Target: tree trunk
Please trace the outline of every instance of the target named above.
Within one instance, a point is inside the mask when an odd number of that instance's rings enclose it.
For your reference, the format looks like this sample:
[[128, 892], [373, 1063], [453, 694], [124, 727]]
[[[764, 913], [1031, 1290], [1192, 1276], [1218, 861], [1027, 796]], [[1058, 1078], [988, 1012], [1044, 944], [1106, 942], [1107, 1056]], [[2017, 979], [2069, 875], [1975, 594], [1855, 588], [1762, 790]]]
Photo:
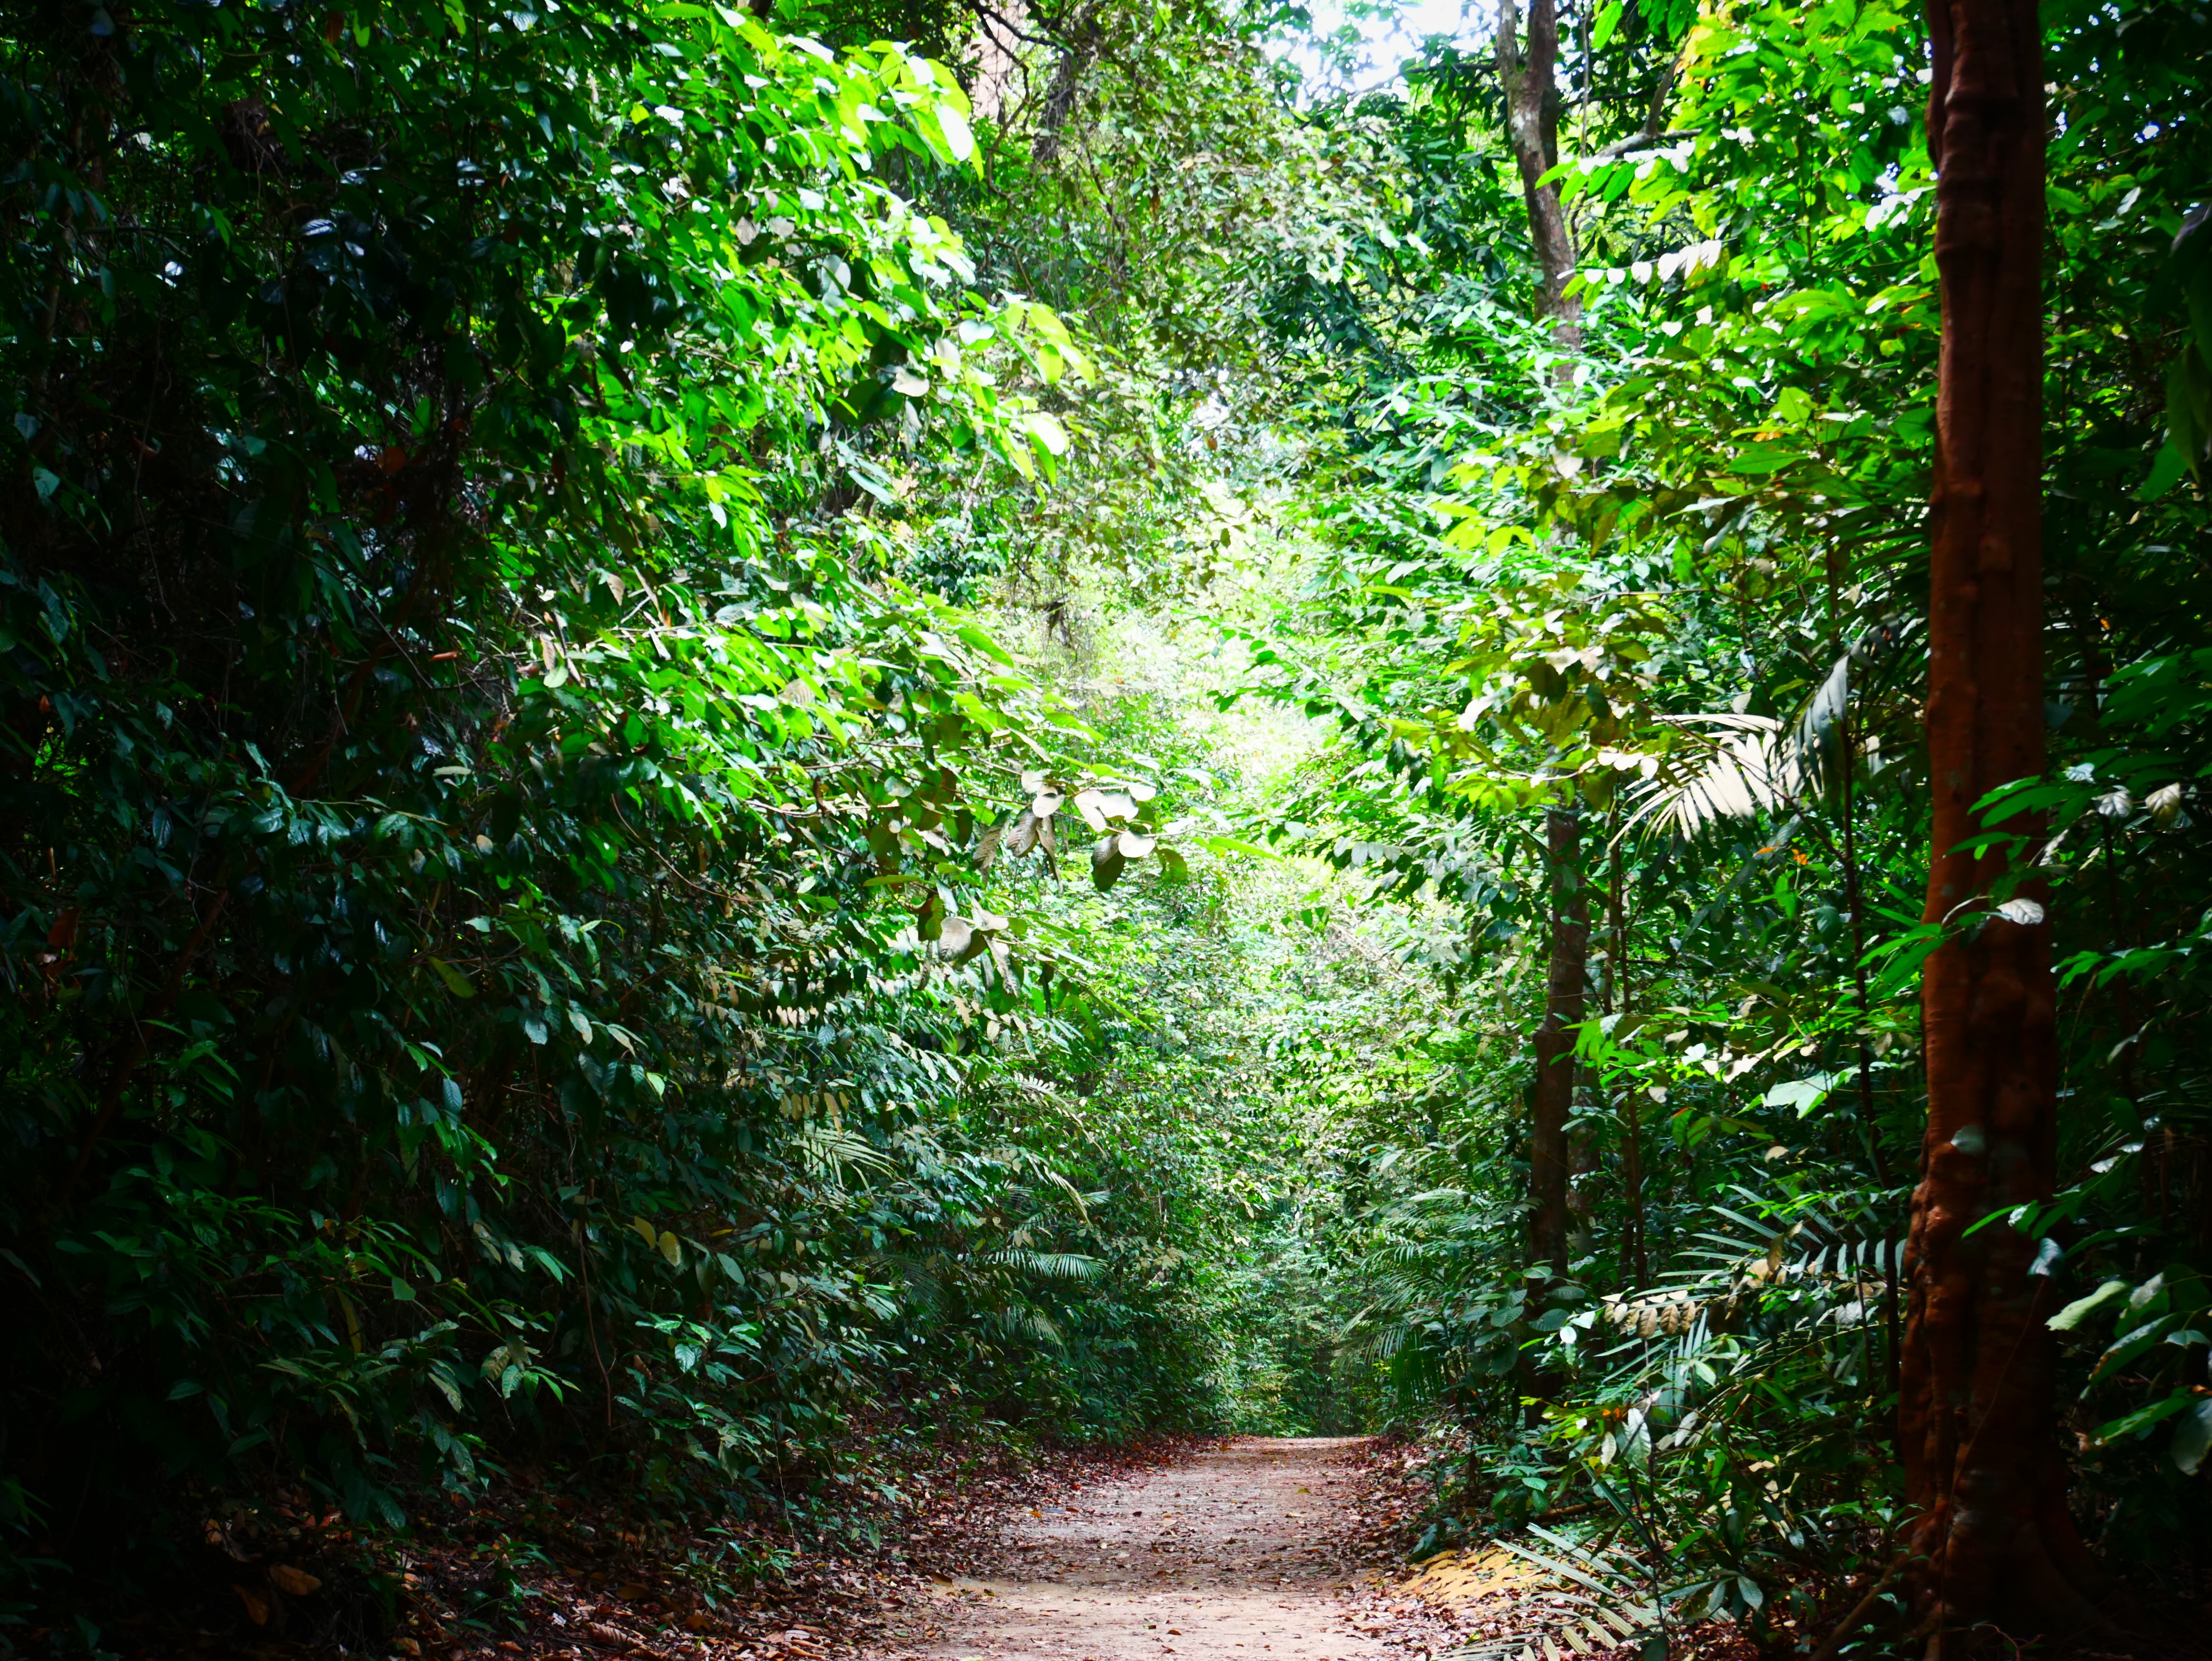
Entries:
[[[1545, 1012], [1536, 1036], [1537, 1074], [1531, 1096], [1530, 1260], [1565, 1275], [1568, 1261], [1569, 1156], [1565, 1125], [1571, 1114], [1574, 1074], [1572, 1026], [1583, 1018], [1589, 918], [1579, 867], [1579, 818], [1572, 804], [1547, 810], [1546, 830], [1551, 899]], [[1496, 50], [1510, 143], [1521, 176], [1539, 272], [1534, 314], [1550, 322], [1554, 342], [1567, 350], [1580, 347], [1579, 303], [1563, 292], [1575, 269], [1575, 250], [1556, 187], [1538, 182], [1556, 161], [1558, 24], [1555, 0], [1530, 0], [1524, 52], [1516, 0], [1498, 0]]]
[[[1914, 1605], [1929, 1657], [1963, 1652], [1999, 1628], [2016, 1640], [2095, 1622], [2096, 1572], [2066, 1509], [2066, 1471], [2054, 1437], [2050, 1279], [2030, 1273], [2038, 1244], [2002, 1226], [1966, 1233], [1990, 1212], [2051, 1193], [2055, 1163], [2057, 1047], [2048, 925], [1990, 917], [1932, 954], [1923, 983], [1929, 1110], [1908, 1250], [1909, 1309], [1900, 1384], [1899, 1433], [1912, 1524]], [[1942, 316], [1932, 513], [1928, 737], [1935, 811], [1927, 919], [1968, 919], [2005, 871], [2004, 855], [1969, 851], [1975, 801], [2000, 784], [2040, 772], [2045, 760], [2041, 637], [2040, 422], [2045, 113], [2037, 0], [1929, 0], [1934, 62], [1928, 128], [1938, 167], [1936, 243]]]
[[[1622, 1143], [1624, 1199], [1626, 1211], [1624, 1249], [1621, 1254], [1621, 1275], [1632, 1289], [1641, 1289], [1649, 1283], [1638, 1092], [1632, 1086], [1621, 1092], [1624, 1118]], [[1618, 1013], [1625, 1022], [1632, 1007], [1628, 964], [1629, 930], [1624, 854], [1617, 826], [1611, 840], [1611, 857], [1607, 895], [1607, 915], [1610, 940], [1607, 1014]]]
[[1564, 292], [1576, 269], [1576, 250], [1557, 186], [1538, 182], [1557, 162], [1557, 105], [1555, 71], [1558, 58], [1558, 24], [1554, 0], [1529, 0], [1524, 51], [1515, 0], [1498, 0], [1496, 52], [1505, 107], [1508, 137], [1522, 180], [1533, 246], [1540, 268], [1534, 314], [1550, 322], [1554, 343], [1570, 351], [1581, 346], [1580, 302]]
[[1568, 1186], [1569, 1169], [1566, 1125], [1571, 1111], [1575, 1068], [1573, 1026], [1583, 1019], [1589, 925], [1587, 896], [1579, 869], [1579, 815], [1572, 806], [1547, 809], [1546, 824], [1550, 904], [1549, 944], [1544, 1015], [1535, 1035], [1536, 1076], [1531, 1096], [1530, 1263], [1549, 1265], [1556, 1276], [1567, 1273]]

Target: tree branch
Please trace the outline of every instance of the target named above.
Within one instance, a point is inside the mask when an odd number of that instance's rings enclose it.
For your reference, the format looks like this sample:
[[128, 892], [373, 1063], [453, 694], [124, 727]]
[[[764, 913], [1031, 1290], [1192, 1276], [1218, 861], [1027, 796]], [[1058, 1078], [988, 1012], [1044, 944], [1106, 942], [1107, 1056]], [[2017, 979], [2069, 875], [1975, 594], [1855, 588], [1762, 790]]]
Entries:
[[1588, 161], [1610, 160], [1645, 150], [1656, 149], [1674, 142], [1698, 137], [1702, 130], [1671, 130], [1664, 132], [1644, 131], [1599, 149], [1581, 159]]

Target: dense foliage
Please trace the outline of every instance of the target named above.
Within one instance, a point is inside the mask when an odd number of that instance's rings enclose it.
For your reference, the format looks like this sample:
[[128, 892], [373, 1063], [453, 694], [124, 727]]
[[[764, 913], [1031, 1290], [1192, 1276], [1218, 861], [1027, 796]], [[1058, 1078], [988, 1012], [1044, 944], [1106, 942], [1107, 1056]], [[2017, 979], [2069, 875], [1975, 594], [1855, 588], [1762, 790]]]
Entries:
[[[1277, 828], [1374, 898], [1432, 896], [1461, 921], [1456, 938], [1425, 942], [1451, 1013], [1400, 1037], [1397, 1103], [1366, 1122], [1386, 1187], [1346, 1238], [1365, 1246], [1359, 1318], [1402, 1388], [1450, 1408], [1459, 1471], [1439, 1501], [1438, 1540], [1595, 1497], [1644, 1548], [1668, 1555], [1681, 1611], [1834, 1623], [1840, 1581], [1880, 1577], [1907, 1520], [1894, 1461], [1904, 1205], [1922, 1159], [1917, 970], [1937, 944], [1996, 915], [2054, 928], [2062, 991], [2061, 1184], [2049, 1202], [1977, 1220], [2036, 1241], [2037, 1308], [2065, 1337], [2066, 1430], [2081, 1531], [2152, 1587], [2186, 1588], [2205, 1524], [2205, 1124], [2186, 1057], [2202, 885], [2189, 877], [2200, 500], [2193, 357], [2207, 152], [2187, 101], [2210, 40], [2186, 9], [2045, 9], [2061, 134], [2051, 148], [2046, 567], [2052, 774], [1987, 804], [1990, 825], [2027, 806], [2043, 817], [2021, 852], [2048, 898], [1995, 891], [1923, 920], [1929, 784], [1921, 745], [1926, 515], [1936, 324], [1919, 19], [1876, 6], [1706, 8], [1684, 36], [1663, 131], [1569, 53], [1562, 76], [1585, 89], [1559, 180], [1583, 252], [1580, 350], [1559, 373], [1557, 338], [1513, 332], [1511, 292], [1393, 339], [1407, 368], [1350, 407], [1344, 485], [1315, 502], [1316, 578], [1275, 630], [1250, 637], [1255, 686], [1338, 725]], [[1588, 1001], [1570, 1129], [1569, 1274], [1527, 1273], [1527, 1094], [1558, 930], [1577, 910], [1588, 918]], [[1497, 161], [1447, 59], [1387, 117], [1422, 137], [1443, 111], [1462, 120], [1472, 200]], [[1626, 67], [1620, 7], [1607, 9], [1586, 49]], [[1483, 268], [1442, 255], [1425, 292], [1480, 282]], [[1564, 865], [1545, 814], [1582, 822]], [[1376, 386], [1370, 353], [1342, 370]]]
[[[1066, 1123], [1057, 1086], [1094, 1068], [1122, 1029], [1040, 939], [985, 910], [964, 861], [1042, 769], [1073, 793], [1119, 746], [1024, 674], [974, 620], [886, 575], [897, 530], [848, 513], [918, 433], [988, 479], [1048, 475], [1067, 438], [1037, 397], [1085, 362], [1049, 311], [980, 294], [957, 236], [883, 179], [971, 160], [965, 100], [945, 70], [888, 45], [837, 53], [730, 12], [610, 6], [467, 18], [434, 4], [323, 16], [278, 7], [20, 14], [9, 27], [8, 377], [16, 402], [5, 550], [9, 1457], [6, 1509], [19, 1585], [99, 1601], [160, 1575], [165, 1518], [130, 1500], [304, 1475], [355, 1513], [402, 1523], [411, 1487], [474, 1483], [517, 1457], [619, 1458], [649, 1487], [733, 1506], [813, 1493], [858, 1410], [903, 1400], [938, 1432], [988, 1417], [1105, 1435], [1205, 1417], [1210, 1360], [1188, 1318], [1212, 1171]], [[1167, 780], [1122, 811], [1146, 826], [1180, 800]]]

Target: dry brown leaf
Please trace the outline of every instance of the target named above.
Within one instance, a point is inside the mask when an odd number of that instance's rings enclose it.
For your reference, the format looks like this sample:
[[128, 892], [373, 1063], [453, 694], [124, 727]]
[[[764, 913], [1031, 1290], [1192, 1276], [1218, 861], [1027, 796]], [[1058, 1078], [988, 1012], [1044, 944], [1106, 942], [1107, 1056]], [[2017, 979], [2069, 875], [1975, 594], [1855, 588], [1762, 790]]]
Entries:
[[305, 1597], [319, 1590], [322, 1584], [318, 1577], [288, 1565], [276, 1565], [269, 1569], [270, 1579], [279, 1590], [290, 1596]]

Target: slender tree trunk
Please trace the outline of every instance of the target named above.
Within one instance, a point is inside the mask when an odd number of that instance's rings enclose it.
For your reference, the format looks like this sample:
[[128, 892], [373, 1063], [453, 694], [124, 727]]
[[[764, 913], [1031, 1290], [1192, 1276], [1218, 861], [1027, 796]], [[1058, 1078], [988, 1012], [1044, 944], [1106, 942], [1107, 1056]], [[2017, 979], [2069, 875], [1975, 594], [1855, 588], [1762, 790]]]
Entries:
[[[1990, 918], [1932, 954], [1923, 983], [1929, 1111], [1908, 1250], [1909, 1307], [1900, 1382], [1899, 1439], [1913, 1522], [1913, 1601], [1929, 1657], [1963, 1653], [2000, 1629], [2014, 1640], [2094, 1622], [2096, 1574], [2066, 1507], [2066, 1470], [2055, 1439], [2048, 1278], [2030, 1272], [2038, 1244], [2002, 1226], [1966, 1232], [1995, 1209], [2050, 1195], [2054, 1180], [2057, 1056], [2048, 924]], [[1928, 127], [1938, 168], [1936, 245], [1942, 315], [1932, 522], [1927, 729], [1935, 806], [1928, 920], [1969, 917], [2006, 868], [2002, 852], [1969, 852], [1976, 800], [2000, 784], [2039, 772], [2045, 764], [2040, 531], [2041, 295], [2045, 114], [2036, 0], [1929, 0], [1934, 62]]]
[[[1565, 1125], [1571, 1114], [1574, 1074], [1572, 1026], [1583, 1018], [1589, 927], [1588, 907], [1579, 868], [1580, 818], [1571, 804], [1547, 810], [1546, 830], [1551, 898], [1545, 1011], [1536, 1036], [1537, 1075], [1531, 1095], [1530, 1261], [1566, 1274], [1570, 1162]], [[1564, 294], [1576, 265], [1573, 243], [1556, 187], [1538, 182], [1557, 160], [1556, 71], [1559, 35], [1555, 0], [1530, 0], [1524, 48], [1516, 0], [1498, 0], [1496, 49], [1510, 140], [1521, 176], [1534, 250], [1540, 265], [1535, 313], [1551, 324], [1553, 341], [1569, 350], [1580, 346], [1579, 303]]]
[[1573, 1026], [1583, 1019], [1589, 931], [1588, 899], [1579, 868], [1580, 821], [1575, 807], [1548, 808], [1546, 824], [1551, 916], [1545, 1011], [1535, 1036], [1536, 1075], [1531, 1096], [1530, 1263], [1548, 1265], [1560, 1277], [1567, 1273], [1568, 1186], [1569, 1169], [1566, 1125], [1571, 1111], [1575, 1071]]
[[1559, 38], [1555, 0], [1529, 0], [1524, 47], [1516, 0], [1498, 0], [1496, 53], [1506, 111], [1508, 137], [1522, 180], [1533, 247], [1540, 267], [1534, 314], [1551, 322], [1553, 341], [1565, 350], [1581, 346], [1580, 302], [1564, 292], [1576, 269], [1577, 253], [1557, 186], [1538, 182], [1557, 162], [1558, 108], [1555, 80]]
[[1625, 1132], [1624, 1140], [1624, 1188], [1629, 1212], [1629, 1238], [1623, 1263], [1632, 1290], [1642, 1290], [1650, 1283], [1646, 1222], [1639, 1107], [1636, 1091], [1632, 1088], [1624, 1093]]
[[[1636, 1090], [1623, 1091], [1623, 1181], [1627, 1226], [1621, 1266], [1633, 1289], [1642, 1289], [1650, 1281], [1646, 1246], [1640, 1123]], [[1632, 1008], [1628, 964], [1629, 929], [1626, 905], [1625, 858], [1617, 830], [1612, 843], [1607, 899], [1611, 970], [1607, 991], [1608, 1013], [1618, 1012], [1625, 1021]]]

